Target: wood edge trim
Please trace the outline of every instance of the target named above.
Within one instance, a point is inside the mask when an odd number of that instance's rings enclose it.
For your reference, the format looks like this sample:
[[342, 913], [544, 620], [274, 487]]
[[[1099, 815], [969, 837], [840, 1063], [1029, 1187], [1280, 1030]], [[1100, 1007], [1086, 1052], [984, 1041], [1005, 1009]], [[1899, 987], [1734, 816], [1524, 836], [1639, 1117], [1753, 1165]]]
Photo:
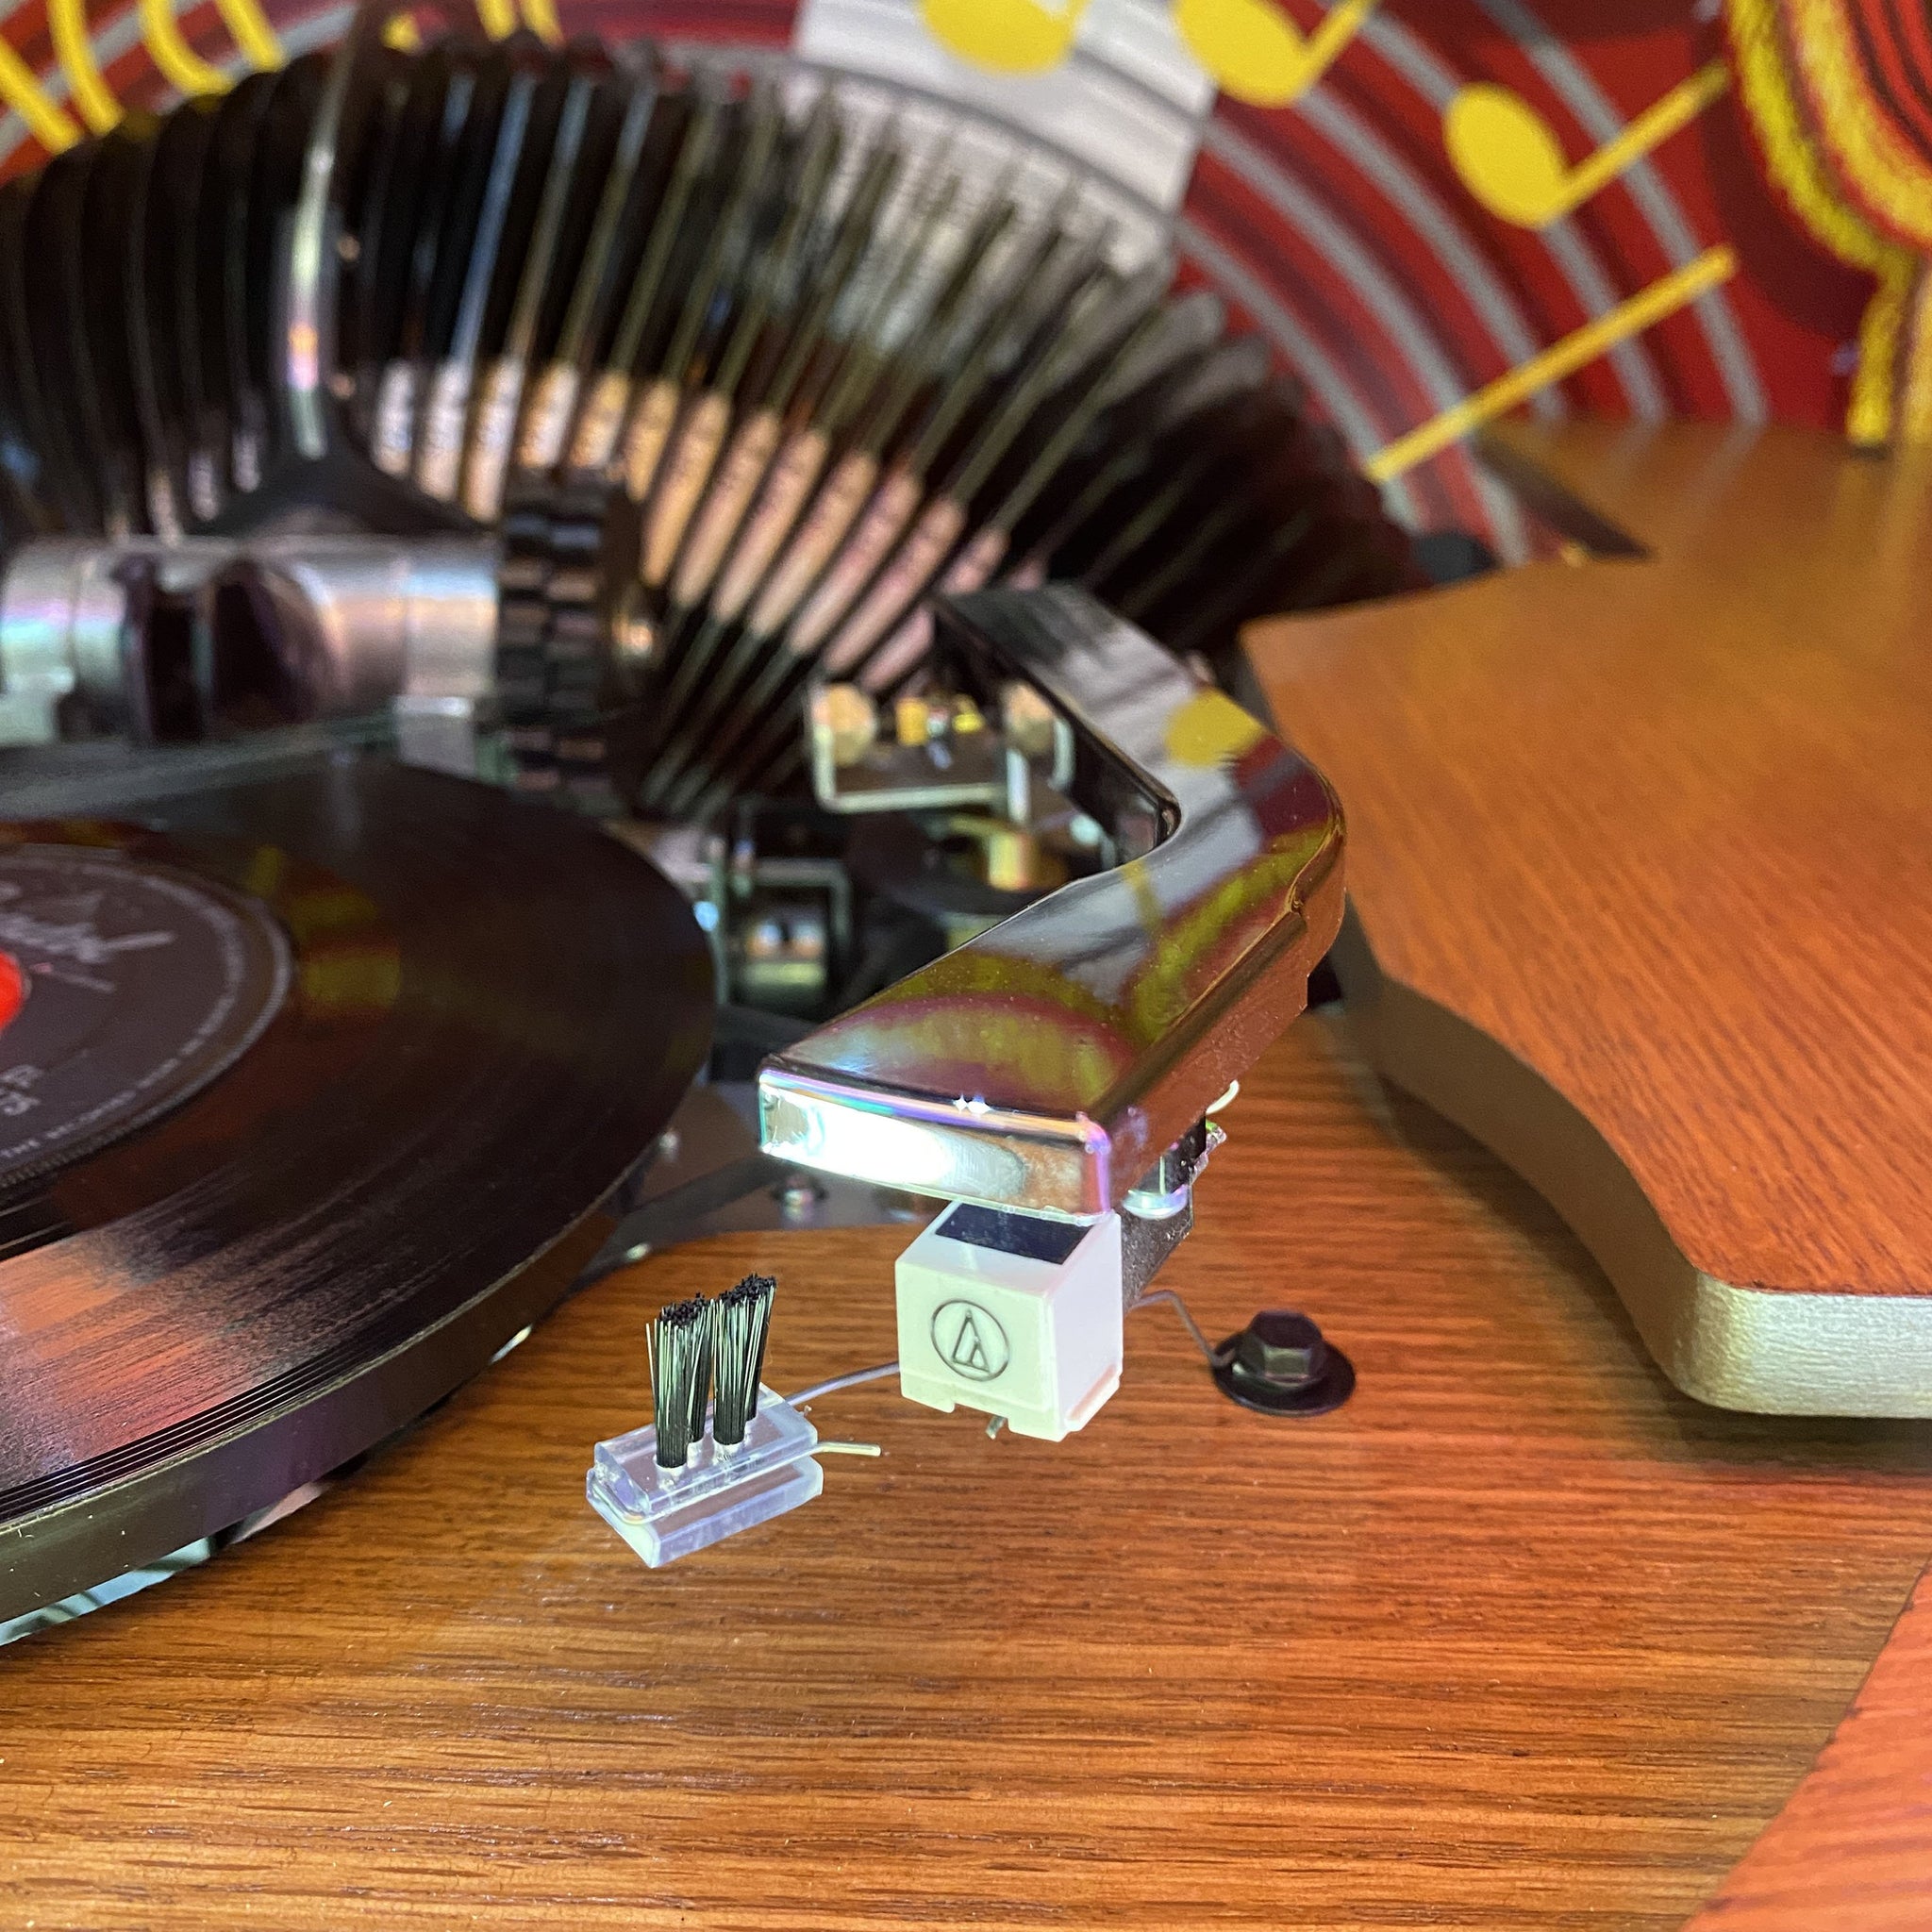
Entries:
[[1480, 1141], [1551, 1204], [1609, 1277], [1647, 1348], [1677, 1389], [1715, 1407], [1771, 1414], [1884, 1417], [1932, 1417], [1932, 1297], [1804, 1292], [1735, 1285], [1702, 1272], [1684, 1255], [1630, 1171], [1586, 1115], [1525, 1063], [1472, 1024], [1381, 972], [1352, 904], [1332, 954], [1353, 1029], [1374, 1069]]

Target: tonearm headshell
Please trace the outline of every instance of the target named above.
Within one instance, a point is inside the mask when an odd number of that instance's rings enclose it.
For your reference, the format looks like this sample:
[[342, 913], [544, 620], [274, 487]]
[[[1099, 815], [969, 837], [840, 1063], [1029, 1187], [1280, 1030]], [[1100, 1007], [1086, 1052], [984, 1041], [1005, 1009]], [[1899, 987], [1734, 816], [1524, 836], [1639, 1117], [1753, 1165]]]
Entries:
[[[1021, 1432], [1057, 1438], [1082, 1424], [1119, 1382], [1122, 1317], [1192, 1224], [1192, 1183], [1220, 1138], [1213, 1108], [1305, 1003], [1307, 977], [1341, 918], [1343, 826], [1339, 806], [1321, 776], [1241, 708], [1075, 588], [1055, 586], [960, 597], [940, 611], [940, 679], [990, 712], [1017, 681], [1038, 694], [1073, 741], [1067, 794], [1100, 827], [1116, 863], [1051, 892], [768, 1060], [758, 1074], [760, 1138], [767, 1150], [814, 1169], [952, 1201], [898, 1263], [901, 1385], [908, 1394], [948, 1409], [958, 1401], [994, 1410]], [[1040, 752], [1007, 741], [999, 762], [1029, 767]]]

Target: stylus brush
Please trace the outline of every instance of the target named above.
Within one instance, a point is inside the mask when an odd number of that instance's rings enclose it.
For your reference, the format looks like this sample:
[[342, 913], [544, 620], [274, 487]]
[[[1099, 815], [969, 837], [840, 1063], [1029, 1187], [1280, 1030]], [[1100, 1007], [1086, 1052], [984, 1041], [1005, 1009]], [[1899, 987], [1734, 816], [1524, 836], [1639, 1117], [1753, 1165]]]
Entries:
[[733, 1448], [742, 1443], [749, 1422], [758, 1414], [759, 1383], [768, 1338], [775, 1282], [773, 1276], [754, 1274], [744, 1277], [712, 1305], [715, 1393], [712, 1433], [718, 1444]]
[[708, 1398], [711, 1350], [711, 1307], [702, 1297], [664, 1306], [648, 1332], [655, 1417], [657, 1462], [665, 1469], [684, 1468], [693, 1441], [701, 1437]]
[[[590, 1504], [649, 1567], [658, 1567], [794, 1508], [821, 1493], [823, 1474], [813, 1454], [819, 1439], [809, 1421], [787, 1400], [759, 1387], [775, 1285], [772, 1276], [751, 1274], [713, 1301], [694, 1299], [665, 1306], [650, 1330], [656, 1424], [598, 1443], [586, 1480]], [[713, 1363], [716, 1393], [709, 1438], [702, 1427]]]

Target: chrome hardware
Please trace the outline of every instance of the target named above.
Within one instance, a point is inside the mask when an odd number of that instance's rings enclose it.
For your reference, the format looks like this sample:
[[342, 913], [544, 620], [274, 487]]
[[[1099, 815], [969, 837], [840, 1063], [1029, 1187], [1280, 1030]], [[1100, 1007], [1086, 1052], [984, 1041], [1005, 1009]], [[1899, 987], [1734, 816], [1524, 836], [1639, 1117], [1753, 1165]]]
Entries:
[[998, 729], [972, 701], [905, 696], [894, 707], [890, 736], [884, 733], [872, 697], [855, 683], [830, 683], [813, 688], [808, 708], [808, 730], [814, 795], [824, 809], [840, 814], [987, 808], [1001, 810], [1017, 824], [1025, 824], [1036, 781], [1058, 791], [1072, 778], [1074, 747], [1072, 728], [1028, 687], [1011, 684], [1001, 695]]
[[21, 546], [0, 585], [0, 744], [49, 743], [62, 735], [62, 706], [77, 706], [89, 730], [125, 734], [138, 741], [197, 740], [257, 725], [361, 717], [391, 705], [402, 756], [408, 761], [473, 774], [475, 715], [492, 689], [497, 607], [495, 538], [458, 535], [398, 539], [321, 534], [231, 540], [44, 540]]
[[1108, 832], [1125, 863], [1063, 887], [766, 1061], [759, 1074], [761, 1144], [794, 1163], [918, 1193], [1084, 1221], [1119, 1208], [1305, 1005], [1307, 974], [1333, 939], [1341, 913], [1343, 829], [1340, 808], [1322, 776], [1224, 695], [1199, 681], [1156, 642], [1072, 586], [1028, 591], [992, 591], [940, 603], [941, 647], [991, 694], [1016, 677], [1035, 687], [1072, 729], [1077, 749], [1070, 795]]

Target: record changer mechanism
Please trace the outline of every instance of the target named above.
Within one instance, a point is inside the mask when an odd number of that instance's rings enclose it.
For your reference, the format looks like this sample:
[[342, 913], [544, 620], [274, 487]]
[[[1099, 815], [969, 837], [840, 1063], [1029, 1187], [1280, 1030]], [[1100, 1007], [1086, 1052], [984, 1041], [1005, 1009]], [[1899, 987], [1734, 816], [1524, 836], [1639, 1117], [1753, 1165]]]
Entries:
[[[148, 746], [148, 782], [176, 755], [227, 772], [313, 741], [389, 743], [403, 760], [592, 814], [682, 886], [709, 939], [725, 1015], [752, 1014], [759, 1174], [811, 1173], [948, 1204], [897, 1265], [901, 1389], [932, 1407], [974, 1407], [1049, 1440], [1083, 1426], [1119, 1382], [1122, 1320], [1191, 1224], [1193, 1182], [1221, 1137], [1213, 1110], [1293, 1014], [1341, 918], [1342, 820], [1322, 779], [1225, 693], [1246, 616], [1387, 591], [1416, 580], [1404, 541], [1289, 381], [1208, 288], [1176, 286], [1160, 225], [1042, 147], [993, 125], [784, 64], [677, 73], [650, 51], [448, 38], [402, 54], [366, 8], [340, 48], [76, 148], [0, 196], [0, 741], [37, 749], [16, 775], [30, 788], [103, 739]], [[613, 1235], [607, 1260], [663, 1241], [649, 1202]], [[38, 286], [25, 265], [38, 242], [86, 264]]]

